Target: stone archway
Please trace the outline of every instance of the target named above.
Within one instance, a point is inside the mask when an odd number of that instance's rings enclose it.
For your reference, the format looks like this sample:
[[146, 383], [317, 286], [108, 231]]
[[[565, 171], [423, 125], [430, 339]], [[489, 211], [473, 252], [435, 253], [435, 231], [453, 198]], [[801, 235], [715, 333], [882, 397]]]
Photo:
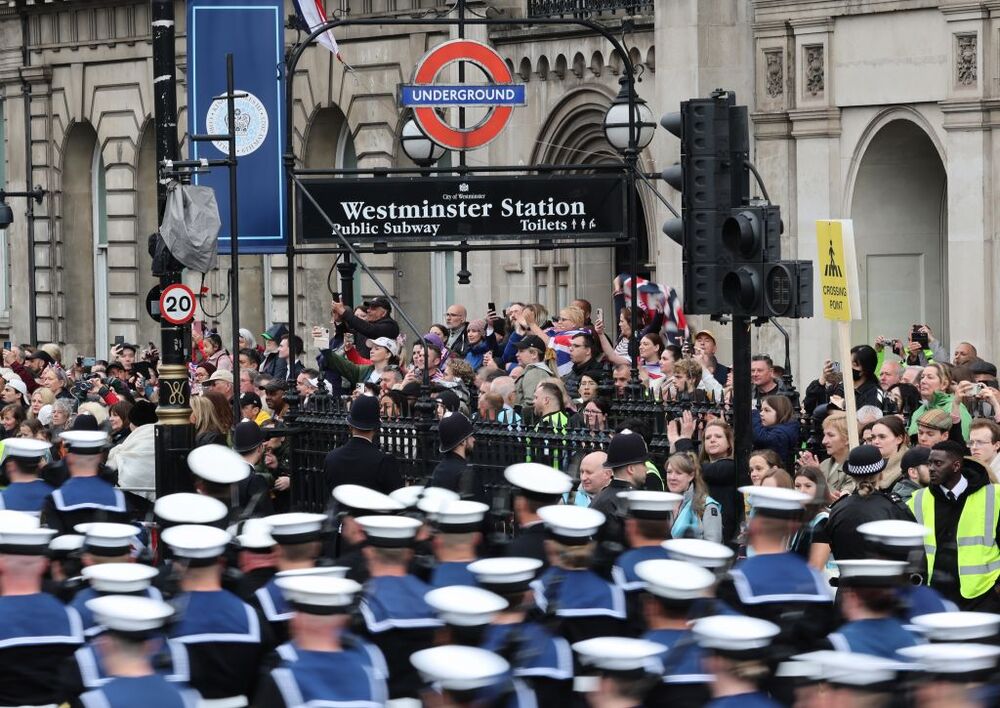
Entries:
[[853, 220], [859, 269], [863, 319], [854, 324], [853, 340], [871, 342], [877, 336], [905, 337], [912, 323], [927, 323], [941, 341], [947, 341], [947, 177], [940, 153], [925, 130], [911, 119], [891, 118], [874, 132], [858, 164], [849, 214]]
[[[603, 87], [589, 86], [572, 92], [553, 109], [541, 131], [532, 158], [532, 164], [620, 164], [622, 158], [608, 142], [603, 131], [603, 120], [613, 98]], [[607, 301], [612, 276], [631, 270], [632, 247], [624, 246], [613, 249], [575, 249], [573, 256], [572, 291], [597, 303]], [[647, 211], [641, 191], [637, 190], [635, 197], [636, 208], [635, 215], [639, 246], [638, 251], [639, 274], [645, 277], [651, 277], [651, 253], [647, 223]]]

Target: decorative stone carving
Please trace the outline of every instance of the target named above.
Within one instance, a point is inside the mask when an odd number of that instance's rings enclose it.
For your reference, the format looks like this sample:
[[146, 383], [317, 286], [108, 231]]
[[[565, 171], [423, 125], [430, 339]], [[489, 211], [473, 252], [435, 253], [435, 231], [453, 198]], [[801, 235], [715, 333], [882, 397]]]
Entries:
[[959, 86], [966, 87], [974, 86], [977, 82], [977, 35], [972, 33], [967, 35], [957, 35], [956, 40], [956, 79]]
[[825, 86], [824, 53], [824, 45], [811, 45], [804, 47], [805, 56], [806, 90], [811, 96], [819, 96], [824, 92]]
[[783, 76], [784, 70], [781, 49], [770, 50], [765, 52], [766, 68], [766, 81], [765, 86], [768, 97], [775, 98], [783, 94], [784, 77]]

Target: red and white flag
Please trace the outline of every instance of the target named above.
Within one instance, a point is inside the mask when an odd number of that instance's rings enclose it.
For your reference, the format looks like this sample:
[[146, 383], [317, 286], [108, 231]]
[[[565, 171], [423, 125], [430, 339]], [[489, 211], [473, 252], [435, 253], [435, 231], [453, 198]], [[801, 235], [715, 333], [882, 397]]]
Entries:
[[[311, 32], [328, 21], [324, 5], [324, 0], [294, 0], [295, 7], [300, 18]], [[341, 62], [342, 60], [339, 47], [332, 30], [327, 30], [317, 37], [318, 42], [329, 49]]]

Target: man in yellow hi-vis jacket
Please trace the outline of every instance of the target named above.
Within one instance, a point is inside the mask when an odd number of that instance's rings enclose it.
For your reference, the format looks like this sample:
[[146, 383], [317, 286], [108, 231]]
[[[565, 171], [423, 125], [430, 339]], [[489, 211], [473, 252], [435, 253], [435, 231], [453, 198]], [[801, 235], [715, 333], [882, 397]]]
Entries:
[[961, 609], [989, 612], [1000, 612], [1000, 595], [996, 586], [1000, 575], [1000, 548], [998, 544], [1000, 513], [1000, 485], [990, 484], [986, 469], [978, 462], [965, 456], [968, 452], [961, 443], [949, 440], [934, 444], [929, 459], [930, 483], [928, 487], [916, 491], [907, 504], [918, 522], [928, 527], [925, 543], [927, 584], [958, 605]]

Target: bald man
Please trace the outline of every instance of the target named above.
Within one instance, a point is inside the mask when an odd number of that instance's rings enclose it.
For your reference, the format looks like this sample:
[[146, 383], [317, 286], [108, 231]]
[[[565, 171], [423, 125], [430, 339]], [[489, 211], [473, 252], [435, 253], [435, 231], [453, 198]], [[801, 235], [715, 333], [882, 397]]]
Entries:
[[580, 462], [580, 483], [575, 496], [574, 502], [576, 506], [589, 506], [593, 498], [611, 482], [612, 471], [604, 466], [607, 456], [606, 452], [599, 450], [588, 454]]
[[883, 391], [887, 391], [893, 386], [900, 382], [902, 370], [900, 363], [897, 361], [885, 361], [882, 366], [879, 376], [880, 387]]
[[953, 356], [953, 363], [958, 366], [966, 366], [974, 359], [978, 357], [977, 349], [971, 343], [963, 341], [956, 346]]
[[448, 330], [448, 338], [446, 344], [452, 355], [463, 358], [468, 348], [468, 343], [466, 335], [468, 325], [467, 318], [467, 309], [462, 304], [453, 304], [448, 306], [445, 315], [445, 325]]

